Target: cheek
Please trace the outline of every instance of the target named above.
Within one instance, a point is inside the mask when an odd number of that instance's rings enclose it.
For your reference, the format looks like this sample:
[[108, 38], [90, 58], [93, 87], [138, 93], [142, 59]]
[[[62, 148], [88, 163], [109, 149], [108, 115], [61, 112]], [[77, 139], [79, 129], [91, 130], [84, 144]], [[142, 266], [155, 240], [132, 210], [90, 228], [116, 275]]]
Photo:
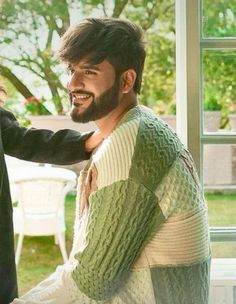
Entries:
[[107, 91], [108, 90], [113, 87], [114, 83], [114, 81], [110, 79], [107, 78], [106, 80], [104, 79], [96, 82], [96, 85], [94, 87], [94, 92], [96, 95], [100, 95]]

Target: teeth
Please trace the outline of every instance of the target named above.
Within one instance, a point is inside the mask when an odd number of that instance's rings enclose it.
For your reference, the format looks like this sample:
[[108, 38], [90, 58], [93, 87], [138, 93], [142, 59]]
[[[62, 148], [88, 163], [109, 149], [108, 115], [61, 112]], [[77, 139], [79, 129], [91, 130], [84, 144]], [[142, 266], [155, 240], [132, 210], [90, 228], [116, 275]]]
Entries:
[[76, 95], [76, 98], [81, 99], [85, 99], [91, 97], [88, 95]]

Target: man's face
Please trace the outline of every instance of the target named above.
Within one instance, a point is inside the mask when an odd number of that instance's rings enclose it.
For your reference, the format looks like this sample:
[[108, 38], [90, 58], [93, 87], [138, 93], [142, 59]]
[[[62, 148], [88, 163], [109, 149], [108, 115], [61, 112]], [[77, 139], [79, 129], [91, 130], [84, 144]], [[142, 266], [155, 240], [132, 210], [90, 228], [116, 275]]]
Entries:
[[69, 67], [71, 71], [71, 76], [68, 83], [68, 86], [72, 108], [71, 113], [72, 119], [77, 122], [82, 122], [95, 121], [105, 116], [115, 109], [119, 103], [120, 81], [116, 78], [115, 71], [112, 65], [106, 60], [101, 63], [96, 65], [92, 65], [87, 62], [82, 60], [77, 64]]

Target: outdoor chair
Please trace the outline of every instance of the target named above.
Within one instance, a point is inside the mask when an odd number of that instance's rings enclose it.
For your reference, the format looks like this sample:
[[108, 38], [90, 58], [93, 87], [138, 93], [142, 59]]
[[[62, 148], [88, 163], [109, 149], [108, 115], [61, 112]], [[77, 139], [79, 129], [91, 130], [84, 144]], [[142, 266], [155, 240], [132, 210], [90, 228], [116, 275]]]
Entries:
[[65, 219], [64, 204], [66, 194], [75, 187], [76, 181], [76, 175], [73, 171], [65, 169], [52, 167], [42, 167], [27, 168], [22, 172], [17, 173], [11, 180], [18, 186], [18, 206], [13, 208], [13, 213], [14, 233], [18, 235], [16, 250], [16, 265], [18, 265], [20, 258], [24, 236], [45, 236], [54, 235], [55, 239], [59, 245], [64, 262], [68, 260], [65, 243]]

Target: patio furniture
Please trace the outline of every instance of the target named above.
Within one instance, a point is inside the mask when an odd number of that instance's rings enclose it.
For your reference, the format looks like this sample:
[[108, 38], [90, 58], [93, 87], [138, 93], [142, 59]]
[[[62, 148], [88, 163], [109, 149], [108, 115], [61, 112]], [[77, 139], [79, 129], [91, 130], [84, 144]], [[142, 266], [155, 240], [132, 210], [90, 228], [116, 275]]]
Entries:
[[64, 262], [68, 260], [65, 243], [65, 222], [64, 203], [66, 194], [75, 187], [77, 175], [72, 171], [67, 169], [61, 168], [38, 166], [39, 167], [25, 168], [24, 172], [19, 172], [11, 176], [11, 182], [14, 182], [18, 188], [18, 206], [13, 208], [13, 213], [14, 233], [19, 235], [18, 238], [16, 250], [16, 265], [18, 265], [20, 258], [24, 236], [45, 236], [54, 235], [59, 245]]

